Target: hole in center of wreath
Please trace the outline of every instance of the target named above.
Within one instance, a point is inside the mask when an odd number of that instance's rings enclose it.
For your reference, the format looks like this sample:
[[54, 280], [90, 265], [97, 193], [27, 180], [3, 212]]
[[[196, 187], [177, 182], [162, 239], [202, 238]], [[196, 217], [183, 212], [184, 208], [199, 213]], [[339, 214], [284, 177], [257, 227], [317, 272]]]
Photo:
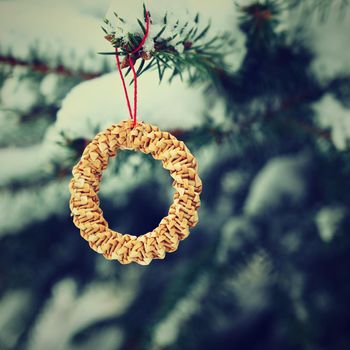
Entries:
[[163, 217], [168, 215], [169, 206], [171, 205], [174, 192], [172, 185], [173, 180], [170, 175], [169, 171], [163, 168], [161, 161], [155, 160], [151, 155], [147, 155], [140, 152], [122, 150], [117, 153], [117, 156], [110, 160], [108, 167], [104, 172], [101, 180], [99, 196], [100, 200], [100, 206], [108, 223], [110, 228], [121, 233], [139, 236], [151, 231], [158, 226]]

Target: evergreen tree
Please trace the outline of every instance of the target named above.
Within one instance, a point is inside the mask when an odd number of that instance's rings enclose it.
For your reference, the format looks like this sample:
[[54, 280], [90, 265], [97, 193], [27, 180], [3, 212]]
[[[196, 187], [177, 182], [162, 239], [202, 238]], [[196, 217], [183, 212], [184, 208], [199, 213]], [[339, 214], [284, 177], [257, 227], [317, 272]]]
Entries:
[[[72, 1], [14, 0], [0, 2], [0, 349], [58, 350], [103, 349], [321, 349], [344, 350], [349, 348], [350, 239], [346, 232], [350, 221], [350, 154], [350, 53], [347, 42], [350, 11], [348, 1], [282, 0], [197, 2], [139, 1], [115, 2], [103, 22], [107, 2]], [[116, 47], [131, 91], [134, 82], [127, 58], [130, 54], [136, 68], [139, 87], [139, 119], [171, 132], [185, 142], [198, 159], [203, 186], [199, 223], [175, 253], [146, 267], [108, 261], [91, 250], [72, 224], [68, 207], [71, 170], [87, 144], [96, 133], [128, 116], [115, 64]], [[172, 196], [170, 176], [151, 157], [125, 150], [110, 163], [101, 183], [101, 206], [111, 227], [121, 232], [142, 234], [153, 229], [166, 214]], [[141, 50], [131, 54], [145, 36], [146, 10], [150, 13], [150, 33]]]

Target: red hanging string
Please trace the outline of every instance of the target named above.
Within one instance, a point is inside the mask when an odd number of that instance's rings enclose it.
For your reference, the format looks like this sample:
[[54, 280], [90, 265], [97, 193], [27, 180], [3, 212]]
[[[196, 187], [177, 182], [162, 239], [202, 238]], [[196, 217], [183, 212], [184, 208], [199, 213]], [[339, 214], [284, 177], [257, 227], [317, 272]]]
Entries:
[[132, 111], [129, 97], [124, 77], [122, 71], [121, 65], [118, 53], [118, 48], [115, 49], [117, 66], [122, 82], [125, 96], [130, 117], [133, 121], [133, 127], [135, 127], [137, 122], [137, 74], [134, 65], [134, 63], [131, 56], [140, 51], [146, 40], [149, 34], [150, 20], [148, 11], [146, 11], [146, 26], [145, 33], [140, 43], [128, 56], [128, 60], [133, 74], [134, 86], [134, 98], [133, 111]]

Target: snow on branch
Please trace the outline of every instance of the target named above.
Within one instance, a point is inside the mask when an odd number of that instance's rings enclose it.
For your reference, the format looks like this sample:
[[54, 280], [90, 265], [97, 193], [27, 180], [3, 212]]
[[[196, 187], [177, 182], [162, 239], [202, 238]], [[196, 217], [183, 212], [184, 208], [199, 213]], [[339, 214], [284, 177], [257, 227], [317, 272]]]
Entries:
[[0, 237], [10, 234], [15, 234], [28, 225], [34, 222], [38, 222], [46, 219], [51, 216], [59, 216], [63, 214], [67, 215], [67, 203], [69, 196], [67, 189], [68, 185], [68, 180], [57, 180], [59, 181], [54, 181], [44, 186], [20, 190], [15, 193], [9, 190], [4, 190], [0, 192], [0, 209], [3, 217], [7, 219], [0, 222]]
[[[162, 10], [152, 4], [151, 8], [139, 5], [139, 9], [135, 12], [131, 11], [129, 18], [123, 18], [124, 14], [115, 12], [105, 19], [105, 24], [102, 28], [105, 33], [105, 37], [115, 48], [119, 49], [119, 54], [125, 56], [121, 68], [129, 68], [127, 74], [130, 70], [128, 59], [129, 54], [134, 62], [141, 60], [137, 71], [138, 76], [150, 69], [157, 69], [160, 82], [164, 77], [166, 72], [170, 72], [169, 81], [178, 76], [182, 79], [184, 74], [190, 83], [204, 81], [209, 78], [213, 79], [216, 71], [231, 70], [224, 57], [233, 51], [234, 37], [227, 32], [213, 35], [213, 31], [210, 21], [203, 23], [199, 12], [191, 15], [183, 9], [179, 16], [170, 10]], [[141, 49], [135, 53], [133, 52], [140, 44], [146, 34], [147, 38]], [[147, 12], [150, 16], [150, 22], [149, 31], [146, 30]], [[105, 55], [115, 55], [115, 50], [111, 52], [100, 52]]]
[[316, 102], [313, 106], [313, 108], [316, 114], [316, 123], [321, 127], [330, 130], [330, 134], [331, 140], [336, 148], [341, 151], [344, 151], [348, 149], [350, 144], [350, 126], [349, 109], [348, 109], [341, 105], [341, 103], [330, 94], [326, 94], [321, 100]]
[[[56, 122], [56, 127], [70, 139], [82, 138], [91, 139], [99, 131], [113, 123], [129, 118], [119, 77], [116, 72], [88, 81], [84, 82], [73, 88], [64, 100]], [[203, 116], [215, 108], [217, 104], [222, 103], [221, 113], [224, 113], [222, 100], [212, 105], [210, 109], [206, 104], [206, 98], [203, 94], [203, 88], [197, 89], [192, 89], [176, 79], [172, 84], [159, 87], [156, 77], [157, 72], [149, 72], [139, 82], [139, 90], [143, 92], [139, 99], [140, 120], [149, 123], [153, 123], [166, 130], [181, 128], [185, 130], [201, 125], [203, 121]]]
[[[139, 273], [135, 271], [129, 271], [129, 273], [123, 275], [119, 287], [112, 283], [99, 282], [90, 284], [87, 288], [81, 291], [75, 281], [68, 279], [61, 280], [53, 287], [52, 296], [46, 303], [31, 332], [30, 343], [28, 349], [32, 350], [50, 347], [71, 349], [72, 338], [78, 333], [83, 331], [90, 326], [106, 318], [117, 317], [123, 314], [133, 301], [138, 290], [139, 277]], [[121, 343], [123, 336], [122, 329], [113, 327], [113, 336], [107, 338], [114, 344], [113, 348], [119, 348], [118, 344]], [[86, 346], [91, 349], [91, 341], [93, 345], [92, 348], [96, 348], [99, 344], [95, 340], [95, 332], [93, 339], [88, 338]], [[58, 330], [57, 324], [61, 325]], [[103, 334], [107, 337], [107, 332]]]
[[305, 172], [309, 163], [309, 159], [307, 154], [298, 154], [293, 156], [286, 156], [273, 158], [264, 166], [254, 179], [248, 196], [245, 204], [244, 213], [250, 216], [257, 216], [271, 212], [283, 204], [287, 203], [296, 204], [300, 203], [304, 198], [306, 194]]
[[[0, 1], [0, 13], [7, 15], [1, 17], [0, 26], [0, 49], [3, 60], [12, 60], [12, 63], [18, 62], [36, 64], [34, 67], [40, 69], [63, 67], [66, 72], [88, 72], [92, 74], [99, 73], [106, 70], [108, 63], [105, 59], [95, 53], [107, 46], [100, 34], [99, 18], [83, 11], [75, 2], [64, 0], [60, 1], [48, 0], [40, 0], [26, 1], [14, 0], [14, 1]], [[37, 63], [42, 64], [39, 68]]]
[[28, 68], [32, 71], [44, 74], [55, 74], [70, 77], [77, 77], [86, 80], [94, 78], [101, 74], [96, 72], [80, 71], [76, 72], [62, 65], [56, 67], [52, 67], [44, 62], [32, 62], [29, 60], [17, 59], [13, 57], [0, 55], [0, 63], [15, 67], [19, 66]]

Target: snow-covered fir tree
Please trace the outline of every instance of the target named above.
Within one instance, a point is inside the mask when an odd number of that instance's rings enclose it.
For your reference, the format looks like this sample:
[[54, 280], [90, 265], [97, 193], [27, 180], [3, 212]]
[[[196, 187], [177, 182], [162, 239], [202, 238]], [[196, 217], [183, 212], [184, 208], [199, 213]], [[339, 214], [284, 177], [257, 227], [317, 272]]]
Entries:
[[[30, 350], [205, 349], [321, 349], [344, 350], [349, 348], [350, 239], [347, 230], [350, 220], [350, 48], [348, 42], [350, 7], [348, 0], [223, 0], [213, 1], [183, 0], [122, 0], [106, 1], [0, 0], [0, 350]], [[130, 68], [125, 58], [140, 42], [145, 32], [145, 8], [151, 14], [149, 35], [141, 50], [132, 56], [138, 75], [139, 119], [171, 132], [186, 143], [198, 159], [203, 190], [199, 224], [175, 253], [146, 267], [121, 265], [107, 260], [90, 250], [71, 221], [68, 205], [71, 170], [88, 142], [102, 129], [129, 117], [124, 95], [115, 63], [115, 47], [119, 52], [130, 91], [132, 87]], [[172, 197], [171, 179], [158, 163], [139, 153], [125, 151], [109, 164], [101, 184], [101, 206], [111, 227], [121, 232], [144, 233], [154, 228], [166, 213]]]

